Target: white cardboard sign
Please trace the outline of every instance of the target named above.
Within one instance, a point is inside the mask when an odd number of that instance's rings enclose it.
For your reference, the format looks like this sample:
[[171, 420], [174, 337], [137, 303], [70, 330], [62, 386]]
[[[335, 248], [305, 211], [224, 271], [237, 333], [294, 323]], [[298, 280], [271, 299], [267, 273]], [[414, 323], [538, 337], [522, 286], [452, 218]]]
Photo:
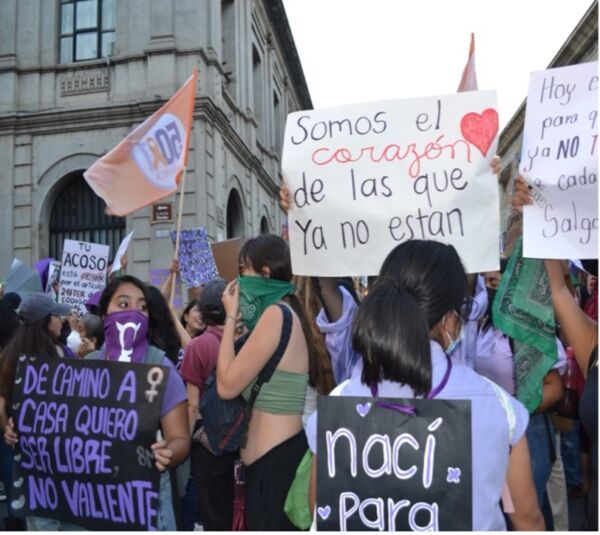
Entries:
[[121, 269], [121, 261], [122, 257], [126, 254], [127, 249], [131, 239], [134, 233], [133, 229], [122, 241], [120, 244], [116, 254], [115, 255], [111, 269], [111, 273], [115, 273]]
[[108, 262], [109, 246], [105, 245], [66, 239], [64, 242], [61, 269], [59, 302], [70, 305], [73, 309], [78, 309], [82, 314], [86, 313], [85, 304], [91, 295], [103, 289], [106, 284], [106, 275]]
[[286, 126], [282, 166], [285, 181], [290, 188], [289, 232], [293, 271], [297, 275], [328, 276], [377, 274], [385, 257], [399, 243], [412, 239], [430, 239], [451, 244], [456, 248], [468, 272], [498, 270], [499, 205], [497, 179], [490, 165], [496, 150], [498, 135], [498, 120], [495, 91], [480, 91], [417, 99], [377, 102], [320, 110], [299, 111], [289, 115]]
[[598, 62], [593, 62], [531, 73], [526, 113], [520, 168], [520, 172], [533, 188], [534, 205], [525, 207], [523, 227], [524, 257], [561, 259], [598, 257], [598, 155], [597, 142], [598, 122]]

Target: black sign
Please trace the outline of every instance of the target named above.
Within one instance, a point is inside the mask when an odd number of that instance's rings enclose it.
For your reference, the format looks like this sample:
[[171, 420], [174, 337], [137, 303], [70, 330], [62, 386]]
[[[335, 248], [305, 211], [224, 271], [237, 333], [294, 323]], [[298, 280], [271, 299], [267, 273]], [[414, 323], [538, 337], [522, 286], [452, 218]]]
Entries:
[[349, 531], [362, 530], [400, 531], [450, 530], [459, 531], [472, 530], [471, 402], [467, 400], [415, 400], [387, 399], [382, 401], [416, 406], [417, 415], [409, 415], [375, 405], [374, 398], [320, 396], [318, 401], [317, 488], [317, 530]]
[[86, 361], [21, 356], [13, 390], [12, 410], [19, 439], [15, 456], [12, 505], [18, 515], [53, 518], [94, 530], [157, 530], [160, 478], [150, 447], [155, 442], [168, 370], [159, 366], [101, 361]]

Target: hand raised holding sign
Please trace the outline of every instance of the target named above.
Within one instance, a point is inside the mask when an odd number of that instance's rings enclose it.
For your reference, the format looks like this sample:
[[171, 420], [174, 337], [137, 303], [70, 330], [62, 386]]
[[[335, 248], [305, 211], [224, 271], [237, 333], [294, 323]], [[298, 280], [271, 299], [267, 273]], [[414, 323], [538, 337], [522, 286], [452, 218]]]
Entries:
[[161, 440], [152, 445], [151, 448], [154, 454], [155, 461], [155, 465], [160, 472], [163, 472], [168, 469], [173, 457], [173, 451], [170, 449], [168, 447], [167, 441]]
[[12, 416], [8, 421], [6, 429], [5, 428], [4, 439], [6, 444], [14, 448], [14, 447], [18, 442], [18, 438], [16, 433], [14, 429], [14, 422]]
[[512, 200], [512, 205], [515, 210], [519, 213], [523, 214], [523, 206], [533, 204], [533, 199], [531, 194], [532, 190], [532, 187], [526, 183], [522, 176], [519, 175], [515, 180], [515, 188]]
[[280, 207], [286, 214], [289, 210], [290, 204], [290, 196], [289, 189], [287, 184], [283, 183], [279, 191], [279, 201]]

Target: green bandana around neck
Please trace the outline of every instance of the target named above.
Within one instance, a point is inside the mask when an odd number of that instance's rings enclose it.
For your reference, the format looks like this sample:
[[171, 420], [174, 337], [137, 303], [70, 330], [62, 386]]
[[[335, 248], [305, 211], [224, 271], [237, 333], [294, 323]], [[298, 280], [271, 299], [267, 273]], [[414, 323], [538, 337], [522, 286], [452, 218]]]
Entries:
[[253, 330], [265, 309], [281, 300], [282, 298], [295, 292], [295, 287], [292, 283], [269, 278], [265, 278], [261, 276], [238, 276], [239, 296], [239, 306], [243, 322], [250, 332]]

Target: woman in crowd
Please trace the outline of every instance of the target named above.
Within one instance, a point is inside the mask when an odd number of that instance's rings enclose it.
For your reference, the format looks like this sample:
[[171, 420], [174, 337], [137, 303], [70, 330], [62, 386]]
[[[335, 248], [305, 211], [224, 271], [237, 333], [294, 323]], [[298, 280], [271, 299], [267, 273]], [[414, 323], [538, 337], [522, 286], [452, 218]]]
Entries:
[[[588, 316], [579, 306], [573, 297], [566, 283], [568, 269], [564, 262], [557, 260], [545, 260], [546, 268], [550, 282], [553, 303], [557, 320], [561, 327], [561, 331], [568, 345], [572, 348], [578, 364], [586, 380], [584, 391], [580, 399], [579, 413], [582, 424], [592, 443], [591, 482], [587, 500], [588, 529], [598, 531], [598, 340], [598, 323]], [[532, 204], [531, 188], [522, 177], [518, 177], [515, 183], [515, 192], [512, 205], [521, 213], [525, 204]]]
[[238, 456], [237, 452], [214, 455], [207, 441], [202, 439], [201, 416], [199, 412], [200, 399], [204, 391], [205, 381], [215, 369], [226, 316], [221, 299], [226, 283], [221, 279], [215, 279], [205, 284], [199, 304], [202, 317], [207, 326], [204, 333], [194, 338], [186, 348], [180, 372], [187, 386], [188, 398], [188, 412], [190, 431], [194, 436], [192, 451], [192, 471], [196, 485], [199, 514], [205, 531], [230, 531], [232, 526], [234, 491], [234, 464]]
[[[22, 521], [14, 516], [11, 505], [12, 488], [13, 450], [5, 444], [3, 440], [0, 440], [0, 479], [3, 483], [6, 494], [6, 499], [7, 517], [5, 520], [5, 530], [10, 531], [18, 531], [23, 530]], [[5, 294], [0, 300], [0, 353], [8, 343], [19, 327], [20, 323], [16, 312], [20, 299], [15, 303], [11, 302], [11, 294]], [[0, 431], [4, 432], [7, 421], [7, 415], [4, 398], [0, 397]]]
[[[126, 275], [120, 278], [112, 280], [104, 291], [100, 300], [100, 309], [104, 323], [105, 346], [99, 351], [88, 355], [87, 359], [113, 360], [142, 363], [152, 363], [156, 361], [169, 369], [161, 411], [160, 426], [163, 438], [151, 446], [154, 452], [157, 468], [161, 473], [159, 518], [158, 530], [176, 530], [176, 524], [171, 482], [169, 471], [177, 467], [187, 458], [189, 451], [189, 438], [186, 405], [187, 398], [182, 380], [176, 372], [171, 359], [161, 350], [151, 344], [153, 329], [163, 319], [154, 315], [154, 311], [147, 306], [151, 299], [147, 286], [133, 276]], [[116, 322], [125, 323], [130, 322], [140, 326], [126, 343], [127, 347], [122, 347]]]
[[188, 336], [187, 340], [182, 340], [182, 346], [186, 347], [189, 342], [192, 339], [202, 334], [206, 330], [207, 325], [203, 320], [200, 304], [200, 300], [196, 299], [192, 299], [187, 305], [179, 318], [180, 322]]
[[[113, 279], [104, 291], [100, 300], [100, 310], [103, 318], [105, 343], [99, 351], [89, 354], [85, 359], [94, 360], [105, 360], [138, 363], [150, 363], [157, 362], [170, 369], [166, 383], [161, 412], [160, 427], [164, 438], [152, 444], [157, 469], [161, 472], [160, 499], [158, 521], [158, 530], [176, 530], [176, 525], [172, 502], [171, 485], [168, 470], [172, 469], [185, 460], [189, 452], [189, 438], [186, 407], [186, 395], [183, 383], [171, 362], [162, 351], [151, 345], [148, 340], [149, 322], [157, 320], [149, 315], [147, 304], [149, 298], [146, 286], [135, 277], [126, 275], [118, 279]], [[81, 529], [55, 520], [36, 518], [28, 518], [28, 529], [35, 530]], [[8, 443], [14, 444], [18, 440], [12, 422], [4, 436]], [[120, 337], [118, 324], [133, 323], [137, 328], [127, 330], [127, 336]], [[2, 384], [4, 393], [6, 386]]]
[[[56, 303], [49, 296], [42, 294], [32, 294], [21, 301], [19, 313], [22, 322], [17, 328], [12, 338], [3, 349], [0, 360], [0, 427], [8, 433], [7, 443], [13, 443], [11, 428], [12, 422], [10, 410], [12, 391], [17, 367], [18, 359], [21, 355], [38, 356], [46, 358], [61, 358], [65, 356], [64, 348], [58, 342], [62, 326], [61, 318], [69, 314], [70, 308], [66, 305]], [[52, 521], [39, 517], [27, 517], [27, 530], [35, 530], [56, 529], [60, 527], [64, 529], [71, 529], [68, 525], [56, 521]], [[71, 528], [76, 529], [76, 525]]]
[[[284, 502], [298, 466], [307, 449], [306, 437], [303, 430], [302, 418], [309, 375], [309, 352], [312, 348], [310, 328], [301, 304], [294, 294], [289, 250], [286, 243], [277, 236], [269, 235], [251, 239], [245, 243], [239, 255], [241, 277], [228, 285], [223, 297], [226, 319], [217, 364], [217, 381], [219, 397], [231, 399], [243, 393], [247, 400], [256, 378], [275, 352], [279, 344], [284, 323], [284, 312], [278, 305], [289, 308], [292, 318], [291, 333], [287, 347], [270, 381], [263, 385], [253, 407], [247, 434], [247, 441], [240, 451], [246, 474], [246, 521], [248, 530], [295, 530], [284, 512]], [[234, 351], [234, 342], [238, 309], [250, 334], [236, 357]]]
[[[448, 355], [461, 338], [465, 302], [469, 294], [466, 275], [454, 247], [431, 241], [413, 240], [395, 247], [383, 263], [378, 280], [358, 309], [349, 307], [348, 315], [355, 316], [352, 329], [346, 329], [346, 337], [351, 338], [353, 350], [361, 356], [361, 364], [355, 367], [351, 378], [334, 389], [332, 395], [355, 396], [378, 396], [384, 398], [402, 398], [421, 397], [429, 393], [440, 399], [470, 399], [473, 466], [472, 524], [473, 530], [503, 530], [507, 527], [499, 504], [506, 480], [515, 510], [508, 515], [514, 530], [544, 530], [544, 522], [538, 506], [532, 478], [527, 443], [524, 435], [528, 420], [528, 413], [521, 404], [465, 365], [452, 363]], [[307, 434], [311, 448], [316, 453], [316, 413], [308, 422]], [[311, 501], [313, 506], [316, 493], [316, 458], [315, 454], [311, 483]]]
[[173, 313], [167, 301], [159, 289], [153, 286], [147, 286], [148, 301], [147, 304], [149, 312], [149, 340], [151, 344], [165, 352], [166, 355], [175, 366], [179, 364], [180, 357], [183, 353], [183, 348], [176, 324], [180, 321]]

